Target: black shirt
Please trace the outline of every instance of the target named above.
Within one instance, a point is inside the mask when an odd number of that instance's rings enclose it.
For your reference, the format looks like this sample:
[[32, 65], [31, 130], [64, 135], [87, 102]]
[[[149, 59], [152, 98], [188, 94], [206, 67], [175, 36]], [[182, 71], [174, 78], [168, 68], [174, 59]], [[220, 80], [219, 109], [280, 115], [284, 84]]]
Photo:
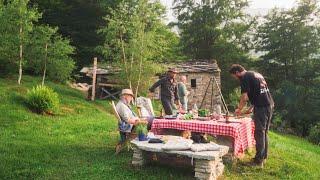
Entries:
[[241, 93], [247, 93], [251, 104], [257, 107], [269, 106], [269, 105], [273, 106], [274, 102], [265, 80], [263, 76], [259, 73], [251, 71], [247, 71], [244, 75], [240, 80], [241, 86]]
[[152, 86], [149, 90], [150, 92], [154, 92], [156, 87], [160, 86], [160, 94], [161, 98], [172, 99], [178, 100], [177, 87], [177, 85], [174, 79], [173, 79], [168, 76], [162, 78], [152, 85]]

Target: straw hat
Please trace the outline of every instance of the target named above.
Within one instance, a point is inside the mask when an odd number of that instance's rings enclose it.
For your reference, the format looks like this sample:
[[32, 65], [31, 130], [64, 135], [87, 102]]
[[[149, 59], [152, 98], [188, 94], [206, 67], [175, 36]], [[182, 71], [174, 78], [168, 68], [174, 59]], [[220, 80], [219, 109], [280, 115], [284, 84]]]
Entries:
[[123, 89], [121, 93], [121, 96], [126, 95], [132, 95], [130, 96], [134, 97], [134, 95], [131, 89]]
[[169, 67], [168, 72], [176, 73], [177, 75], [178, 71], [176, 68], [170, 68]]

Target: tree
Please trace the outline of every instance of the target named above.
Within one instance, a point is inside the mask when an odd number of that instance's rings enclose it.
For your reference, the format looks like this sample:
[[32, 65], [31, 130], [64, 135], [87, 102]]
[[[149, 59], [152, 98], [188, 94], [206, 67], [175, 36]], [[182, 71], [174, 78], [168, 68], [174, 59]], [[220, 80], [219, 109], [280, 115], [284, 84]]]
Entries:
[[271, 82], [272, 89], [277, 89], [274, 93], [277, 109], [277, 113], [281, 115], [286, 123], [297, 130], [298, 134], [305, 136], [308, 134], [309, 130], [318, 121], [319, 112], [317, 108], [320, 104], [319, 76], [320, 72], [320, 58], [319, 54], [320, 44], [320, 29], [318, 24], [319, 16], [319, 9], [315, 0], [301, 0], [296, 8], [281, 11], [277, 9], [272, 10], [268, 15], [264, 17], [264, 23], [258, 26], [256, 38], [256, 51], [264, 53], [261, 57], [262, 60], [260, 64], [263, 72], [267, 75], [269, 82]]
[[43, 85], [47, 74], [49, 79], [57, 81], [64, 82], [69, 79], [72, 72], [75, 66], [74, 62], [71, 57], [74, 52], [74, 47], [71, 46], [69, 40], [62, 38], [57, 32], [59, 28], [51, 28], [50, 26], [46, 26], [38, 25], [34, 29], [30, 36], [30, 40], [26, 47], [28, 53], [26, 54], [29, 60], [29, 62], [26, 67], [28, 71], [34, 74], [38, 75], [42, 74], [43, 78]]
[[108, 22], [103, 21], [103, 17], [109, 14], [109, 8], [114, 10], [115, 6], [122, 0], [53, 0], [31, 0], [31, 5], [38, 8], [43, 14], [42, 19], [39, 20], [39, 23], [43, 25], [49, 25], [53, 27], [59, 27], [58, 31], [62, 36], [62, 37], [70, 39], [71, 45], [75, 47], [75, 53], [71, 56], [75, 59], [77, 68], [82, 68], [83, 66], [91, 64], [92, 58], [97, 56], [102, 57], [99, 51], [96, 51], [95, 48], [99, 45], [103, 44], [103, 37], [99, 34], [97, 34], [97, 30], [103, 26]]
[[243, 23], [245, 18], [247, 17], [243, 12], [244, 9], [248, 4], [246, 0], [222, 0], [208, 1], [204, 0], [198, 1], [194, 1], [174, 0], [174, 10], [178, 20], [176, 24], [180, 30], [181, 40], [184, 45], [185, 53], [196, 59], [209, 59], [217, 57], [217, 55], [221, 52], [215, 51], [215, 47], [220, 45], [218, 44], [224, 41], [227, 41], [231, 43], [238, 41], [246, 30], [241, 32], [239, 27], [246, 29], [246, 24]]
[[304, 63], [313, 54], [317, 53], [320, 47], [319, 40], [319, 29], [316, 25], [315, 21], [315, 17], [319, 17], [316, 1], [310, 0], [303, 0], [298, 7], [285, 11], [280, 11], [275, 9], [265, 17], [266, 23], [259, 25], [256, 37], [256, 51], [265, 52], [265, 55], [261, 56], [273, 69], [272, 74], [276, 69], [278, 74], [284, 74], [284, 80], [294, 81], [297, 77], [296, 74], [300, 63]]
[[119, 80], [125, 86], [132, 88], [137, 96], [139, 91], [144, 92], [150, 84], [151, 79], [142, 81], [142, 77], [151, 77], [155, 75], [155, 72], [159, 71], [159, 66], [154, 63], [166, 59], [165, 55], [170, 54], [170, 47], [172, 47], [172, 40], [167, 38], [175, 37], [168, 27], [163, 24], [162, 19], [165, 8], [157, 1], [137, 0], [122, 1], [116, 9], [110, 10], [111, 14], [105, 17], [105, 19], [108, 23], [106, 27], [98, 31], [103, 34], [105, 38], [105, 44], [100, 48], [106, 59], [114, 59], [123, 70]]
[[[22, 83], [21, 82], [23, 66], [24, 62], [23, 57], [23, 49], [25, 45], [28, 41], [28, 37], [33, 28], [33, 23], [39, 19], [40, 15], [35, 9], [27, 7], [29, 0], [11, 0], [13, 1], [8, 1], [5, 6], [2, 2], [1, 5], [1, 17], [2, 26], [0, 27], [1, 33], [0, 37], [2, 41], [0, 45], [0, 52], [3, 52], [3, 57], [4, 61], [9, 61], [10, 64], [18, 62], [19, 71], [18, 84]], [[19, 52], [16, 52], [16, 49], [19, 49]], [[13, 60], [11, 59], [20, 59], [18, 60]]]
[[222, 91], [225, 95], [229, 95], [237, 85], [235, 81], [232, 80], [228, 72], [230, 65], [234, 63], [240, 63], [244, 65], [250, 65], [251, 58], [247, 55], [251, 48], [250, 37], [249, 33], [255, 25], [255, 19], [250, 17], [244, 13], [244, 8], [248, 5], [247, 0], [215, 0], [211, 1], [203, 0], [198, 1], [184, 0], [174, 0], [174, 11], [177, 17], [178, 21], [176, 24], [180, 31], [181, 43], [184, 52], [190, 59], [216, 59], [221, 69]]
[[[35, 75], [42, 74], [44, 80], [47, 73], [49, 78], [58, 81], [64, 81], [68, 79], [74, 68], [74, 63], [70, 56], [74, 53], [74, 48], [70, 44], [69, 40], [63, 38], [57, 34], [58, 29], [47, 26], [41, 26], [36, 23], [42, 15], [34, 8], [30, 8], [27, 0], [12, 0], [5, 3], [0, 2], [0, 21], [2, 24], [0, 27], [0, 54], [1, 52], [0, 63], [1, 73], [5, 74], [10, 73], [17, 72], [16, 69], [19, 69], [19, 76], [18, 83], [20, 83], [22, 75], [22, 71]], [[46, 59], [46, 48], [48, 54]], [[46, 47], [46, 43], [48, 46], [48, 50]]]

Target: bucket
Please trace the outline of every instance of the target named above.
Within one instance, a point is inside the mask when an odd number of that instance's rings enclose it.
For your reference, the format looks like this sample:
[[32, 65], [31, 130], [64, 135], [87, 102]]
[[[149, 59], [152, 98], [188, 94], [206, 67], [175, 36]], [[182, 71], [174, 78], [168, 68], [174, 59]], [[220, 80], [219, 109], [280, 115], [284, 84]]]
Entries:
[[138, 137], [139, 141], [146, 141], [147, 139], [145, 134], [139, 134]]

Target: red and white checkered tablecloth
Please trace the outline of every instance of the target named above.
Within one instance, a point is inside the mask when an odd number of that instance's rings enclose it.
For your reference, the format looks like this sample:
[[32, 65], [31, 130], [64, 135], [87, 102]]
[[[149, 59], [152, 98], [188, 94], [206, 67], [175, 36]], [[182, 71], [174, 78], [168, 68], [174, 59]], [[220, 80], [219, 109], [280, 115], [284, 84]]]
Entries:
[[233, 144], [234, 148], [234, 156], [240, 157], [244, 153], [246, 149], [254, 147], [255, 143], [254, 136], [254, 124], [251, 118], [244, 118], [238, 119], [228, 118], [232, 122], [227, 123], [220, 120], [218, 121], [210, 121], [188, 120], [178, 120], [156, 119], [154, 120], [152, 126], [151, 131], [157, 134], [161, 134], [163, 129], [190, 130], [188, 131], [195, 132], [206, 133], [210, 135], [215, 135], [228, 136], [233, 138], [234, 140]]

